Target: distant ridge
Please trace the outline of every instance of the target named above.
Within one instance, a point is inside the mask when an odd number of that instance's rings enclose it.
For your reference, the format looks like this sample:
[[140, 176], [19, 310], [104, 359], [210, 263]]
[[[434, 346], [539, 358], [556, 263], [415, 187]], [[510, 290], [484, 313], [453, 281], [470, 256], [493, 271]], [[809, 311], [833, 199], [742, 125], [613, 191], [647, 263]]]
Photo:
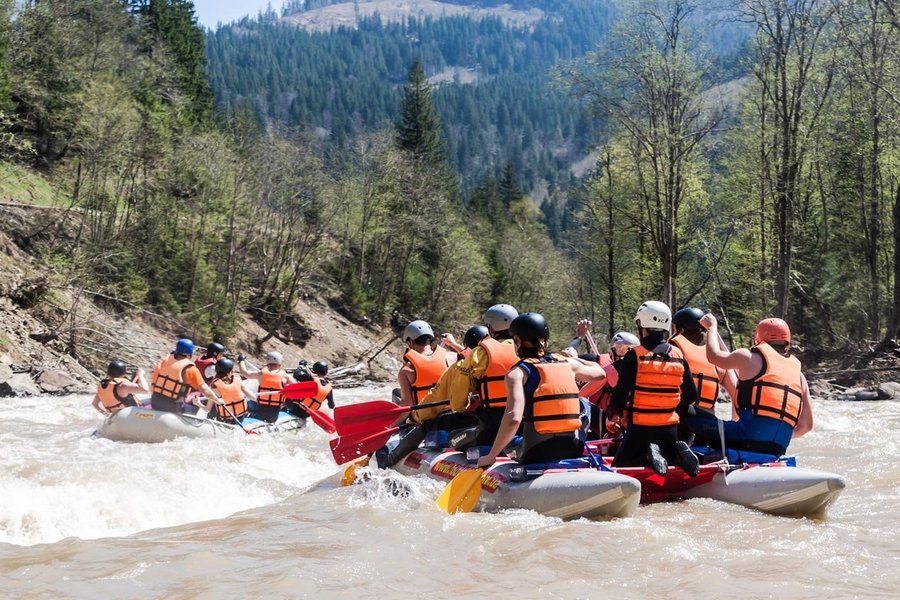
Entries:
[[377, 13], [383, 22], [401, 22], [406, 19], [411, 18], [462, 16], [476, 19], [488, 17], [497, 17], [508, 25], [530, 25], [544, 17], [544, 11], [537, 8], [522, 10], [512, 8], [508, 3], [494, 7], [478, 7], [431, 0], [364, 0], [357, 2], [342, 2], [309, 10], [291, 13], [283, 17], [282, 21], [295, 25], [309, 31], [328, 31], [339, 27], [356, 28], [359, 19], [372, 17]]

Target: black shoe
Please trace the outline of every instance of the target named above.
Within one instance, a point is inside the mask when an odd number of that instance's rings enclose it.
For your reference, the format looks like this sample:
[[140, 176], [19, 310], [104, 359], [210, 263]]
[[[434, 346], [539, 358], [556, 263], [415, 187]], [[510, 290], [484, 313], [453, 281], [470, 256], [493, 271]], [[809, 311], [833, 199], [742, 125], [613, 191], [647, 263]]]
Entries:
[[389, 451], [387, 446], [383, 446], [376, 451], [375, 454], [376, 463], [379, 469], [386, 469], [390, 467], [389, 460]]
[[691, 477], [697, 476], [700, 470], [699, 458], [693, 453], [687, 443], [683, 441], [678, 441], [675, 445], [681, 467]]
[[650, 444], [647, 453], [647, 459], [654, 472], [661, 476], [665, 476], [667, 472], [668, 464], [666, 460], [662, 455], [659, 446], [656, 444]]

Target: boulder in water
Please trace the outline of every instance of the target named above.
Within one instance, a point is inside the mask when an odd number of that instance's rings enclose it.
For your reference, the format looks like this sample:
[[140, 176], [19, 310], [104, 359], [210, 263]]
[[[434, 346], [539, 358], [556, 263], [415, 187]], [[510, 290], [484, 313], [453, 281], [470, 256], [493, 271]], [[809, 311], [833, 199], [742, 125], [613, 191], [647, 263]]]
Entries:
[[46, 369], [37, 377], [37, 382], [42, 392], [49, 394], [62, 394], [71, 393], [80, 388], [79, 383], [67, 373], [63, 371], [52, 369]]
[[6, 397], [15, 396], [27, 396], [38, 395], [42, 392], [27, 373], [17, 373], [12, 375], [9, 379], [0, 384], [0, 396]]
[[884, 382], [879, 384], [877, 392], [879, 399], [885, 400], [892, 399], [900, 399], [900, 383], [896, 382]]

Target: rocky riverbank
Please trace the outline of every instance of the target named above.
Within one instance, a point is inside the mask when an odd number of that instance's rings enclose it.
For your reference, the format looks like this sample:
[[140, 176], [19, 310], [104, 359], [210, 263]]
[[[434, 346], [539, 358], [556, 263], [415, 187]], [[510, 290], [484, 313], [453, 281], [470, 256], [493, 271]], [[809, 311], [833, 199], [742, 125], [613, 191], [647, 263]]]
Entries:
[[[0, 397], [91, 392], [110, 359], [117, 358], [146, 369], [171, 350], [175, 339], [191, 333], [177, 317], [121, 302], [83, 286], [73, 274], [42, 259], [37, 249], [51, 236], [65, 236], [79, 216], [53, 207], [27, 205], [5, 197], [0, 204], [0, 379]], [[231, 353], [241, 352], [257, 362], [269, 350], [281, 351], [289, 368], [301, 360], [327, 360], [334, 369], [343, 367], [342, 385], [354, 385], [367, 379], [382, 380], [391, 379], [399, 366], [395, 357], [403, 353], [390, 328], [367, 323], [342, 309], [335, 293], [319, 289], [300, 299], [294, 309], [310, 337], [301, 346], [273, 337], [260, 345], [267, 332], [248, 315], [242, 315], [235, 333], [225, 342]], [[200, 346], [212, 340], [195, 340]]]

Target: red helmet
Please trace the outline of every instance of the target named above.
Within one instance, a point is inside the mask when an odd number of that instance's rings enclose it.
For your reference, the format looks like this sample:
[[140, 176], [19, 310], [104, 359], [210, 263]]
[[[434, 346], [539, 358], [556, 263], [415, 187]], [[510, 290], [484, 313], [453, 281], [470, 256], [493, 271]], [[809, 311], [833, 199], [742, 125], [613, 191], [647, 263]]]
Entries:
[[755, 329], [755, 344], [767, 342], [791, 342], [791, 334], [789, 326], [784, 320], [777, 318], [769, 318], [761, 320]]

